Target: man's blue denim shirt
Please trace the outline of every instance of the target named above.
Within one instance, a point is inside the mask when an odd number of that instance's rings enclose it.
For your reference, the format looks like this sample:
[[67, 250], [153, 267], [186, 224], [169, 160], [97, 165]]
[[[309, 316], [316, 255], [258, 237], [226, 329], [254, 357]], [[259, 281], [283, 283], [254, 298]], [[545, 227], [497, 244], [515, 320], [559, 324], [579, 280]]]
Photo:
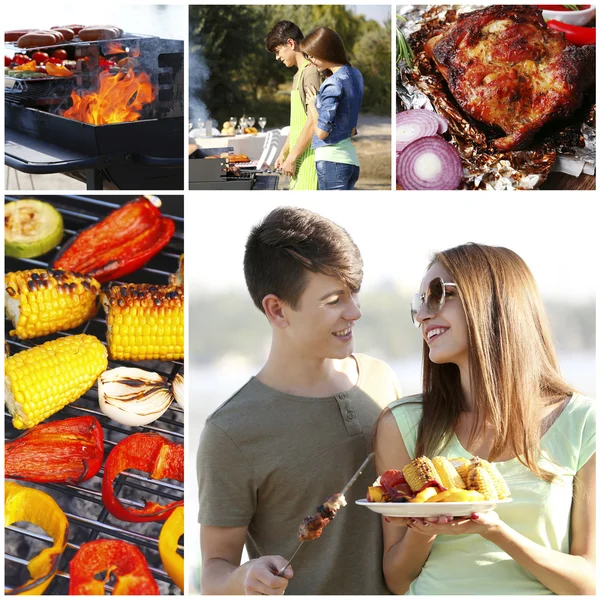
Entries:
[[315, 148], [334, 144], [351, 137], [352, 131], [356, 126], [364, 92], [364, 83], [362, 75], [358, 70], [348, 65], [344, 65], [323, 82], [314, 102], [318, 112], [318, 128], [329, 133], [327, 139], [321, 140], [314, 134], [311, 147]]

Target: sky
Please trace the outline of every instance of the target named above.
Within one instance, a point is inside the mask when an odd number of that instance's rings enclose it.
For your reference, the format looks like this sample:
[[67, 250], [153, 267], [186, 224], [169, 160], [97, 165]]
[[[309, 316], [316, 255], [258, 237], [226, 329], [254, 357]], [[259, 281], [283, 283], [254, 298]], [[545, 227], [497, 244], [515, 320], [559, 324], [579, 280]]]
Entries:
[[320, 213], [346, 228], [361, 250], [365, 264], [363, 290], [391, 281], [402, 292], [413, 293], [419, 285], [432, 252], [468, 242], [505, 246], [517, 252], [529, 266], [545, 299], [583, 303], [596, 297], [598, 239], [596, 221], [590, 214], [590, 198], [585, 194], [582, 201], [574, 193], [565, 205], [564, 193], [534, 193], [462, 192], [416, 193], [411, 195], [364, 192], [356, 192], [350, 195], [329, 195], [325, 201], [318, 193], [274, 195], [272, 200], [262, 195], [244, 195], [242, 200], [234, 199], [235, 194], [216, 194], [208, 201], [186, 199], [186, 230], [186, 240], [194, 239], [194, 244], [187, 244], [186, 274], [193, 293], [245, 289], [242, 267], [245, 240], [252, 226], [279, 204], [301, 206]]
[[375, 20], [382, 24], [390, 17], [390, 5], [345, 5], [350, 9], [357, 14], [361, 14], [367, 17], [367, 18]]

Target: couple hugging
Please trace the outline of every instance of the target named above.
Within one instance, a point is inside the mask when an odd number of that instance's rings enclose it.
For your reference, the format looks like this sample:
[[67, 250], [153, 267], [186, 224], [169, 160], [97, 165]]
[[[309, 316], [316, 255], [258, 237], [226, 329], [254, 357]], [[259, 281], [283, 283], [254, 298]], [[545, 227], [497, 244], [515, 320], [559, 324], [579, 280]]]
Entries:
[[304, 37], [299, 27], [291, 21], [279, 21], [266, 37], [266, 49], [288, 68], [297, 68], [291, 89], [290, 131], [275, 166], [291, 177], [290, 190], [353, 190], [360, 173], [359, 159], [351, 139], [355, 132], [364, 91], [363, 77], [360, 72], [352, 67], [347, 57], [343, 42], [337, 32], [325, 27], [319, 27]]
[[[353, 327], [361, 317], [359, 295], [364, 271], [360, 251], [344, 228], [306, 209], [277, 208], [252, 230], [246, 244], [244, 269], [249, 295], [267, 320], [272, 332], [271, 350], [263, 368], [209, 417], [201, 435], [197, 459], [202, 553], [202, 593], [207, 594], [381, 594], [482, 595], [593, 594], [595, 590], [595, 402], [579, 394], [561, 378], [544, 307], [534, 279], [525, 262], [509, 249], [470, 243], [435, 253], [411, 304], [411, 316], [423, 339], [423, 394], [404, 398], [392, 369], [380, 360], [354, 352]], [[471, 458], [475, 455], [495, 463], [512, 492], [512, 501], [486, 513], [428, 519], [382, 518], [357, 504], [379, 473], [403, 467], [421, 455]], [[346, 495], [347, 502], [318, 540], [305, 543], [291, 565], [278, 575], [298, 545], [298, 524], [328, 497], [340, 491], [374, 447], [375, 457]], [[251, 560], [240, 563], [244, 544]]]

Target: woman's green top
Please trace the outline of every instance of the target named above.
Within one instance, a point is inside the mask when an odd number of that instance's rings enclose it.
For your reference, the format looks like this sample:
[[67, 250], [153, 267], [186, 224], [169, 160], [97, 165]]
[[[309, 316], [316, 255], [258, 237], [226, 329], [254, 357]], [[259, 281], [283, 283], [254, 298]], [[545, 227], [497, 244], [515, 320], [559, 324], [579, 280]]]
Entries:
[[[540, 467], [558, 474], [552, 485], [535, 475], [515, 458], [507, 461], [494, 463], [511, 489], [512, 502], [498, 505], [496, 512], [506, 524], [531, 540], [545, 547], [567, 554], [570, 549], [570, 531], [574, 476], [596, 451], [596, 414], [594, 400], [575, 394], [541, 440]], [[541, 595], [553, 593], [493, 543], [476, 534], [463, 535], [440, 535], [436, 537], [429, 556], [419, 576], [413, 581], [407, 595]], [[414, 458], [418, 425], [422, 414], [421, 396], [394, 401], [389, 407], [395, 418], [409, 455]], [[473, 456], [461, 446], [455, 433], [439, 456], [472, 458]]]

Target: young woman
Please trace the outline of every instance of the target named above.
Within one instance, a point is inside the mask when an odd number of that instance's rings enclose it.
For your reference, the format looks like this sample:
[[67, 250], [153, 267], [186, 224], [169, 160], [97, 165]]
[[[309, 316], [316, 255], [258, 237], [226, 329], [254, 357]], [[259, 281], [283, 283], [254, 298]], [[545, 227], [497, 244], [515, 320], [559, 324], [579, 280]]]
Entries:
[[378, 472], [401, 468], [417, 456], [480, 457], [495, 463], [511, 490], [512, 502], [498, 505], [495, 512], [467, 515], [463, 518], [384, 519], [384, 573], [388, 587], [396, 594], [486, 594], [515, 595], [558, 594], [595, 594], [595, 404], [577, 393], [561, 379], [545, 312], [533, 277], [522, 259], [508, 249], [469, 244], [435, 254], [412, 305], [412, 316], [423, 337], [423, 394], [392, 403], [379, 420], [375, 441]]
[[360, 172], [358, 156], [350, 138], [356, 133], [357, 122], [364, 91], [363, 77], [360, 72], [349, 63], [342, 40], [336, 32], [328, 28], [320, 27], [308, 34], [300, 44], [301, 49], [312, 63], [322, 72], [327, 71], [332, 73], [320, 87], [318, 93], [315, 89], [307, 94], [308, 107], [315, 125], [312, 147], [314, 148], [319, 190], [349, 190], [354, 188]]

